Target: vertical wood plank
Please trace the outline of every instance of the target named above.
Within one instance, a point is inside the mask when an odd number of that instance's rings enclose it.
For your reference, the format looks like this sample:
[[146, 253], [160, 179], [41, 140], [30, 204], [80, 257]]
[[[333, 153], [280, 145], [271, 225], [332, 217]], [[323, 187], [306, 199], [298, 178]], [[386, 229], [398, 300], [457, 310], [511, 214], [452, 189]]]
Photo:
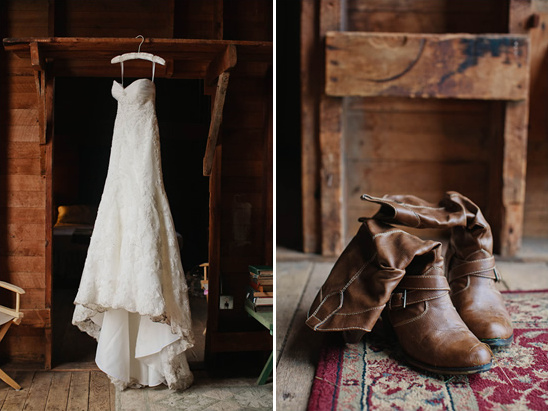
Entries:
[[277, 409], [290, 410], [305, 410], [314, 378], [319, 352], [327, 338], [333, 338], [336, 334], [330, 333], [313, 332], [305, 323], [308, 310], [319, 289], [325, 281], [333, 265], [332, 263], [316, 263], [312, 269], [299, 302], [296, 308], [283, 351], [280, 356], [276, 369], [276, 399]]
[[545, 189], [548, 185], [548, 165], [546, 161], [548, 150], [548, 118], [546, 114], [548, 107], [548, 102], [546, 98], [548, 94], [548, 76], [544, 75], [548, 72], [548, 30], [548, 2], [535, 2], [536, 13], [539, 17], [538, 26], [529, 30], [531, 49], [531, 66], [530, 70], [531, 76], [529, 105], [530, 109], [528, 133], [528, 156], [526, 190], [526, 197], [524, 209], [524, 236], [539, 237], [548, 237], [548, 209], [546, 205], [548, 201], [548, 193]]
[[264, 143], [263, 158], [263, 171], [264, 225], [265, 264], [270, 265], [273, 263], [273, 182], [273, 134], [272, 85], [272, 71], [266, 80], [266, 90], [265, 119]]
[[[9, 392], [13, 390], [10, 386], [4, 383], [3, 382], [0, 386], [0, 409], [2, 409], [4, 402]], [[16, 378], [16, 373], [11, 373], [10, 377], [14, 378], [15, 376]]]
[[504, 138], [503, 165], [503, 188], [502, 192], [503, 218], [500, 241], [500, 254], [504, 256], [514, 256], [521, 246], [523, 227], [523, 218], [525, 195], [525, 182], [527, 158], [527, 130], [529, 105], [527, 100], [516, 102], [506, 102], [506, 111]]
[[276, 337], [277, 363], [280, 359], [292, 325], [296, 325], [293, 319], [298, 305], [313, 268], [314, 264], [308, 261], [294, 262], [277, 261], [276, 270]]
[[[320, 136], [321, 168], [320, 180], [321, 190], [322, 253], [326, 257], [340, 254], [343, 248], [344, 232], [343, 182], [344, 178], [342, 132], [342, 98], [326, 96], [322, 85], [322, 95], [320, 101]], [[325, 35], [327, 31], [341, 30], [341, 0], [322, 0], [320, 8], [320, 37], [325, 47]]]
[[[44, 107], [45, 113], [45, 143], [45, 178], [46, 200], [45, 207], [46, 211], [45, 232], [45, 240], [46, 244], [45, 255], [45, 307], [51, 310], [52, 298], [53, 255], [53, 218], [54, 214], [53, 195], [53, 160], [54, 112], [55, 78], [52, 76], [46, 76], [45, 91], [46, 95]], [[51, 369], [52, 355], [52, 335], [51, 324], [45, 330], [45, 353], [45, 369]]]
[[112, 411], [116, 410], [116, 395], [117, 391], [115, 386], [111, 382], [109, 392], [110, 406], [110, 410]]
[[104, 411], [109, 409], [110, 405], [110, 397], [108, 394], [110, 391], [110, 381], [107, 375], [100, 371], [92, 371], [90, 378], [89, 403], [89, 411]]
[[209, 183], [210, 188], [209, 215], [209, 243], [208, 247], [209, 253], [209, 267], [208, 304], [208, 309], [206, 333], [205, 356], [206, 362], [211, 363], [212, 357], [211, 351], [212, 339], [212, 335], [217, 331], [218, 327], [220, 287], [221, 239], [221, 215], [222, 211], [221, 192], [222, 160], [222, 144], [216, 146], [216, 150], [212, 170]]
[[87, 411], [88, 407], [89, 395], [90, 372], [73, 372], [72, 374], [68, 397], [67, 408], [68, 410], [79, 411]]
[[[501, 230], [499, 240], [499, 253], [504, 256], [513, 256], [520, 249], [523, 230], [523, 214], [524, 210], [527, 155], [527, 132], [529, 112], [529, 101], [506, 102], [505, 113], [505, 119], [502, 168], [502, 213]], [[527, 33], [527, 22], [532, 13], [531, 0], [510, 0], [509, 15], [509, 33]]]
[[320, 166], [319, 161], [320, 156], [319, 149], [319, 106], [321, 77], [321, 70], [316, 69], [322, 65], [318, 23], [319, 3], [315, 0], [302, 0], [301, 5], [301, 62], [301, 151], [302, 209], [303, 233], [303, 252], [308, 253], [321, 253], [321, 225], [320, 202], [317, 194], [320, 188], [319, 175]]
[[53, 377], [53, 373], [49, 372], [36, 372], [33, 379], [32, 384], [29, 388], [29, 393], [24, 407], [24, 411], [43, 411], [45, 408], [48, 395], [52, 382]]
[[490, 224], [495, 242], [494, 247], [495, 252], [499, 253], [500, 247], [500, 243], [503, 221], [503, 212], [504, 210], [502, 200], [502, 176], [504, 129], [506, 102], [502, 101], [495, 101], [490, 104], [490, 134], [486, 146], [493, 148], [489, 159], [490, 177], [489, 179], [488, 206], [485, 211], [485, 216]]
[[[18, 371], [10, 375], [22, 388], [19, 392], [12, 389], [9, 391], [2, 406], [2, 411], [11, 411], [22, 410], [25, 404], [28, 394], [29, 396], [30, 389], [34, 375], [34, 372], [26, 371], [28, 372]], [[2, 381], [1, 384], [5, 384]]]
[[67, 372], [54, 372], [53, 375], [51, 386], [47, 400], [45, 410], [48, 411], [64, 411], [67, 407], [69, 390], [71, 378], [71, 373]]
[[229, 78], [230, 74], [228, 72], [224, 72], [219, 75], [215, 98], [213, 105], [213, 109], [209, 132], [203, 164], [203, 176], [210, 176], [211, 172], [215, 150], [222, 121], [222, 116]]

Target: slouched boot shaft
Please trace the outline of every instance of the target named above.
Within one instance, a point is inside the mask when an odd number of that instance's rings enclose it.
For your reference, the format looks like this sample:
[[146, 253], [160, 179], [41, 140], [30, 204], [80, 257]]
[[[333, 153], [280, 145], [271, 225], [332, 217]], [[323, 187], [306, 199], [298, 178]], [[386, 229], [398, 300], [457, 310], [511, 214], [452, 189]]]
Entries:
[[325, 283], [320, 289], [310, 309], [306, 324], [316, 331], [343, 331], [356, 330], [370, 332], [390, 298], [392, 292], [405, 274], [405, 269], [416, 256], [425, 254], [440, 244], [432, 241], [424, 241], [404, 231], [373, 219], [365, 219], [358, 232], [337, 260]]

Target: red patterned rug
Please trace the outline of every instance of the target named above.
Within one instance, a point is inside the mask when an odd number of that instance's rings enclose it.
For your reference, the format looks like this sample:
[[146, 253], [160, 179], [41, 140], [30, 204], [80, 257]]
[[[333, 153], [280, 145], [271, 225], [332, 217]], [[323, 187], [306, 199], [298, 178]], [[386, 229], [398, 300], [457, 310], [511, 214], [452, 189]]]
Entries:
[[358, 344], [333, 343], [323, 349], [318, 366], [308, 405], [308, 410], [456, 410], [548, 410], [548, 290], [524, 292], [505, 292], [504, 296], [514, 324], [514, 343], [507, 349], [496, 351], [493, 368], [489, 371], [469, 376], [443, 376], [419, 372], [408, 367], [403, 360], [396, 342], [381, 332], [373, 332]]

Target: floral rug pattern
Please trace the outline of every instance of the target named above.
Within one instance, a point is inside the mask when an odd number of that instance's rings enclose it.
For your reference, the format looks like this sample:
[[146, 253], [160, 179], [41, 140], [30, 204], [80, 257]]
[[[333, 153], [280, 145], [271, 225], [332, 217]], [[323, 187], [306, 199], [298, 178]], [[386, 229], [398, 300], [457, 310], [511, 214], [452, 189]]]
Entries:
[[407, 366], [403, 360], [396, 341], [379, 333], [372, 333], [360, 343], [325, 347], [322, 352], [309, 402], [309, 410], [459, 410], [548, 410], [548, 295], [548, 291], [506, 292], [504, 296], [514, 325], [514, 342], [510, 348], [496, 351], [493, 367], [490, 371], [468, 376], [444, 376], [420, 372]]

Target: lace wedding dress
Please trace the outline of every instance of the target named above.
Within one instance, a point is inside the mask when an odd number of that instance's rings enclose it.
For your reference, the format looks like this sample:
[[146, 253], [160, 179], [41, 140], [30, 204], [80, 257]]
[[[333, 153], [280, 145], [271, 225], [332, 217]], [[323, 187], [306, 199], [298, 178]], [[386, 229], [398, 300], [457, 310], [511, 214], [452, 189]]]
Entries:
[[193, 346], [187, 284], [184, 277], [175, 230], [162, 178], [158, 127], [155, 111], [155, 85], [150, 79], [139, 79], [125, 88], [117, 82], [113, 84], [112, 95], [118, 102], [108, 173], [75, 304], [72, 323], [98, 340], [96, 359], [98, 367], [106, 373], [117, 386], [123, 389], [129, 386], [155, 386], [165, 382], [171, 389], [185, 389], [192, 383], [193, 377], [187, 362], [185, 351]]

